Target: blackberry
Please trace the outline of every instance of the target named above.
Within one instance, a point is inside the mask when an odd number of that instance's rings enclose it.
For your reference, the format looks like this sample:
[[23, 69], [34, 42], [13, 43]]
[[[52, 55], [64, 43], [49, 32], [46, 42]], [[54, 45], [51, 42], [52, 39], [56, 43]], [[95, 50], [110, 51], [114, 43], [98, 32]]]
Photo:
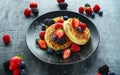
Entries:
[[68, 4], [64, 2], [60, 2], [59, 4], [59, 8], [62, 10], [63, 10], [67, 9], [68, 5]]
[[98, 69], [98, 72], [102, 74], [108, 75], [109, 69], [110, 68], [106, 65], [104, 65]]
[[46, 30], [46, 26], [47, 25], [43, 24], [42, 23], [41, 28], [43, 31]]
[[66, 38], [64, 37], [61, 38], [57, 40], [59, 41], [57, 41], [59, 45], [61, 45], [65, 43], [66, 43]]
[[7, 61], [3, 63], [3, 66], [6, 73], [11, 73], [13, 72], [9, 70], [9, 61]]
[[46, 19], [42, 22], [46, 25], [49, 26], [55, 23], [53, 19]]
[[32, 10], [31, 8], [32, 12], [36, 18], [38, 16], [39, 10], [36, 8], [32, 8]]

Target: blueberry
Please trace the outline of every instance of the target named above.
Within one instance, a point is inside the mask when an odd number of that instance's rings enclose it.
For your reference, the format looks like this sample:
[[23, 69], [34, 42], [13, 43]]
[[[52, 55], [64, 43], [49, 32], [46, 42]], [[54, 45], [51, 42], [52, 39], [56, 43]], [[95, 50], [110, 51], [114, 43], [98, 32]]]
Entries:
[[61, 55], [62, 53], [62, 51], [58, 50], [56, 51], [56, 55]]
[[98, 15], [99, 13], [99, 16], [101, 16], [103, 15], [103, 11], [99, 11]]
[[85, 7], [91, 7], [91, 6], [88, 2], [87, 4], [86, 2]]
[[65, 10], [68, 6], [68, 4], [64, 2], [60, 2], [59, 4], [59, 8], [63, 10]]
[[91, 14], [90, 16], [91, 18], [95, 18], [95, 14]]
[[65, 43], [66, 43], [66, 38], [64, 37], [61, 38], [57, 40], [59, 41], [57, 41], [59, 45], [61, 45]]
[[3, 66], [6, 73], [11, 73], [13, 72], [9, 70], [9, 61], [7, 61], [3, 63]]
[[112, 72], [110, 73], [108, 74], [110, 75], [117, 75], [113, 72]]
[[66, 20], [70, 17], [67, 16], [63, 16], [63, 19]]
[[53, 53], [53, 49], [52, 48], [48, 48], [47, 51], [48, 54], [52, 54]]
[[46, 25], [45, 24], [41, 24], [41, 28], [42, 30], [46, 30]]
[[26, 75], [26, 73], [24, 69], [21, 70], [21, 75]]
[[49, 26], [55, 23], [53, 19], [46, 19], [42, 22], [46, 25]]
[[36, 8], [32, 8], [32, 10], [31, 8], [32, 12], [36, 18], [38, 16], [39, 10]]
[[22, 61], [20, 65], [20, 69], [25, 69], [26, 67], [26, 66], [25, 62]]
[[54, 42], [58, 39], [57, 38], [54, 34], [52, 37], [52, 41]]
[[78, 27], [77, 30], [78, 32], [82, 32], [82, 28], [80, 27]]

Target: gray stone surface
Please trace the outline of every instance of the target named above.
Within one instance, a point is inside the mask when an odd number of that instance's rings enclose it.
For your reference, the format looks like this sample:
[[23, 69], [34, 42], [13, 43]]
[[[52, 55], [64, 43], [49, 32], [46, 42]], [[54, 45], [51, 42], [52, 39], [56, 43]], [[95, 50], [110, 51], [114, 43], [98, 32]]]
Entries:
[[[66, 0], [66, 1], [69, 5], [68, 9], [66, 10], [78, 12], [78, 7], [82, 5], [82, 6], [86, 3], [90, 3], [92, 7], [95, 3], [99, 4], [101, 6], [101, 10], [104, 11], [104, 15], [103, 17], [99, 17], [96, 13], [95, 19], [88, 18], [96, 25], [97, 29], [98, 28], [100, 35], [100, 44], [97, 50], [96, 56], [92, 57], [94, 58], [94, 60], [92, 59], [88, 60], [89, 64], [85, 62], [67, 66], [59, 66], [51, 65], [44, 63], [39, 60], [27, 49], [25, 41], [25, 35], [29, 26], [36, 18], [34, 17], [29, 18], [25, 18], [23, 14], [23, 10], [27, 7], [29, 7], [29, 4], [32, 0], [0, 0], [0, 45], [0, 75], [7, 75], [4, 70], [2, 65], [4, 61], [11, 59], [9, 58], [19, 53], [23, 54], [24, 58], [23, 60], [26, 62], [27, 66], [27, 74], [25, 75], [95, 75], [97, 71], [98, 67], [99, 67], [102, 65], [106, 64], [110, 67], [110, 71], [114, 71], [117, 75], [120, 75], [120, 45], [120, 34], [119, 36], [120, 30], [120, 5], [119, 7], [120, 0]], [[59, 10], [56, 0], [34, 0], [34, 1], [38, 2], [39, 6], [38, 8], [40, 13], [39, 12], [39, 16], [45, 13], [52, 11]], [[5, 46], [2, 40], [2, 36], [6, 33], [7, 33], [11, 35], [11, 42], [9, 46]]]

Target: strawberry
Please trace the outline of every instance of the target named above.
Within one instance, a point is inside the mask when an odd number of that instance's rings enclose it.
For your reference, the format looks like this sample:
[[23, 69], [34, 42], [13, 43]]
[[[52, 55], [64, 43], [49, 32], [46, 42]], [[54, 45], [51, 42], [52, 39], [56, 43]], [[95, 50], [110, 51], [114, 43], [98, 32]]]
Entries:
[[65, 0], [57, 0], [58, 3], [65, 2]]
[[55, 34], [57, 37], [59, 39], [63, 37], [65, 33], [64, 33], [63, 29], [59, 29], [55, 31]]
[[63, 59], [65, 59], [69, 58], [71, 54], [71, 50], [69, 49], [65, 49], [63, 53]]
[[24, 11], [24, 14], [26, 17], [31, 15], [31, 10], [28, 8], [27, 7]]
[[58, 29], [62, 29], [63, 27], [62, 23], [55, 23], [54, 29], [55, 27], [56, 31]]
[[39, 47], [43, 49], [46, 49], [47, 47], [46, 41], [44, 40], [39, 40], [38, 43]]
[[21, 58], [17, 56], [15, 56], [11, 58], [10, 61], [9, 69], [11, 70], [15, 70], [15, 69], [19, 68], [19, 67], [21, 63]]
[[103, 75], [99, 73], [98, 73], [95, 75]]
[[83, 32], [86, 28], [86, 24], [81, 22], [80, 21], [80, 26], [82, 29]]
[[20, 71], [21, 73], [20, 69], [16, 69], [14, 70], [13, 71], [13, 75], [20, 75]]
[[71, 43], [71, 48], [72, 52], [79, 52], [80, 50], [80, 46], [74, 43], [72, 45]]
[[37, 2], [31, 2], [29, 6], [31, 7], [29, 8], [37, 8], [38, 5]]
[[95, 6], [94, 4], [93, 11], [95, 12], [99, 12], [100, 8], [100, 7], [97, 3]]
[[44, 39], [45, 31], [40, 31], [39, 36], [41, 39]]
[[10, 35], [8, 34], [4, 34], [3, 36], [3, 40], [5, 44], [9, 44], [10, 40]]
[[80, 6], [82, 7], [79, 7], [79, 13], [83, 14], [84, 12], [84, 7]]
[[78, 19], [74, 18], [73, 18], [72, 23], [74, 28], [78, 28], [80, 24], [80, 21]]
[[62, 19], [60, 19], [56, 22], [59, 23], [63, 23], [65, 21]]
[[87, 15], [88, 13], [88, 15], [92, 14], [92, 10], [91, 7], [86, 7], [85, 11]]

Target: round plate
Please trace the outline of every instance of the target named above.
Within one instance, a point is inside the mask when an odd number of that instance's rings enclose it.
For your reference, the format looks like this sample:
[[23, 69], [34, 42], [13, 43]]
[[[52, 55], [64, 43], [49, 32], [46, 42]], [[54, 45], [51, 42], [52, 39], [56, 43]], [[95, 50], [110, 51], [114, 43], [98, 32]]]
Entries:
[[[26, 36], [26, 42], [29, 49], [37, 58], [44, 62], [52, 64], [61, 65], [74, 64], [72, 63], [80, 62], [88, 58], [94, 53], [97, 48], [99, 44], [100, 39], [98, 31], [94, 24], [87, 18], [80, 14], [70, 11], [53, 11], [55, 12], [50, 12], [40, 16], [41, 17], [39, 17], [34, 21], [33, 21], [28, 30]], [[81, 47], [81, 51], [77, 53], [73, 53], [71, 57], [66, 60], [62, 59], [62, 57], [58, 56], [55, 54], [47, 54], [47, 52], [46, 51], [41, 49], [38, 46], [37, 48], [36, 42], [35, 42], [38, 37], [39, 39], [39, 33], [41, 30], [41, 25], [44, 19], [49, 18], [54, 18], [60, 16], [64, 16], [66, 15], [72, 18], [74, 18], [75, 17], [80, 19], [80, 22], [81, 20], [84, 24], [85, 22], [90, 31], [91, 36], [89, 41], [86, 45], [82, 46]]]

